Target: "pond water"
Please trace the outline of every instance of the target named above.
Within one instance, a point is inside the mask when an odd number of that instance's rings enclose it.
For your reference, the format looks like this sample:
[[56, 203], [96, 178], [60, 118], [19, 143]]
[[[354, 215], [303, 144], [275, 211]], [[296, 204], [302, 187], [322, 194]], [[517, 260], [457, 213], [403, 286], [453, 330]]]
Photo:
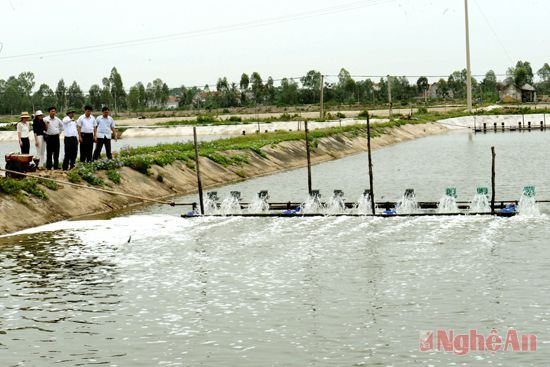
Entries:
[[[548, 207], [541, 206], [542, 216], [520, 216], [509, 219], [485, 217], [367, 218], [209, 218], [179, 219], [182, 209], [153, 205], [97, 220], [71, 221], [52, 224], [0, 239], [0, 360], [2, 365], [63, 366], [106, 364], [112, 366], [452, 366], [543, 366], [550, 358], [550, 297], [549, 243], [550, 221]], [[497, 198], [518, 199], [524, 185], [535, 185], [540, 199], [548, 199], [548, 132], [521, 133], [474, 135], [455, 133], [417, 140], [378, 150], [374, 153], [376, 199], [398, 200], [406, 188], [415, 188], [419, 200], [439, 200], [447, 186], [456, 186], [460, 199], [471, 200], [477, 186], [490, 186], [490, 146], [497, 147]], [[458, 334], [474, 329], [487, 337], [494, 327], [504, 339], [508, 328], [537, 335], [538, 351], [528, 353], [471, 351], [463, 357], [451, 353], [419, 351], [419, 333], [429, 330], [452, 329]], [[348, 200], [354, 200], [367, 186], [367, 162], [364, 154], [316, 166], [313, 170], [314, 186], [327, 195], [334, 189], [343, 189]], [[269, 189], [272, 200], [303, 200], [306, 195], [306, 170], [299, 169], [218, 189], [222, 196], [233, 190], [241, 190], [246, 201], [260, 190]], [[194, 195], [177, 200], [197, 200]]]

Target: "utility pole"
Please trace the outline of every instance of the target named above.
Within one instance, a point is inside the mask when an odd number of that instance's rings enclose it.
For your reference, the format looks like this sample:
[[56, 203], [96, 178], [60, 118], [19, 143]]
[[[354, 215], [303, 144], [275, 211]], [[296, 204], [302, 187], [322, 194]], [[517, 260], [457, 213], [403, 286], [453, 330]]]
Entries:
[[472, 78], [471, 67], [470, 46], [469, 23], [469, 19], [468, 0], [464, 0], [465, 6], [465, 18], [466, 40], [466, 47], [467, 69], [467, 108], [469, 113], [471, 113], [473, 105], [472, 102]]
[[324, 118], [324, 75], [321, 75], [320, 88], [320, 119], [323, 120]]
[[389, 111], [389, 118], [391, 118], [393, 110], [392, 98], [391, 81], [391, 76], [389, 75], [387, 75], [387, 85], [388, 93]]

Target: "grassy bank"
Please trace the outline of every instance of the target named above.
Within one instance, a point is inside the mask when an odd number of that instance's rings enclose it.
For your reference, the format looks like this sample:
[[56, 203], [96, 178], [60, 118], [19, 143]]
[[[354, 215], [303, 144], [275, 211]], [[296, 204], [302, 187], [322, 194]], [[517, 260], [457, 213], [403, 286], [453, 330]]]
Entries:
[[[67, 179], [72, 183], [86, 182], [91, 185], [98, 186], [119, 184], [121, 179], [118, 170], [123, 167], [128, 167], [146, 175], [152, 175], [151, 167], [155, 165], [163, 167], [178, 161], [184, 162], [188, 168], [195, 169], [195, 158], [194, 147], [192, 143], [172, 143], [153, 146], [129, 148], [124, 149], [111, 160], [104, 159], [91, 163], [78, 163], [76, 167], [67, 173]], [[256, 154], [265, 159], [266, 155], [262, 150], [263, 147], [272, 146], [289, 141], [298, 141], [304, 139], [304, 131], [276, 131], [268, 133], [242, 136], [199, 143], [199, 155], [207, 158], [225, 167], [232, 166], [238, 166], [249, 162], [249, 154]], [[23, 201], [26, 192], [42, 199], [47, 200], [46, 194], [40, 189], [39, 185], [47, 185], [47, 181], [31, 179], [16, 180], [9, 178], [0, 178], [0, 192], [16, 196]], [[351, 126], [327, 128], [310, 131], [310, 143], [313, 150], [317, 147], [318, 139], [339, 135], [354, 136], [363, 135], [367, 132], [364, 123]], [[423, 120], [409, 121], [403, 119], [390, 122], [373, 125], [371, 131], [373, 137], [381, 136], [391, 129], [407, 124], [422, 124], [428, 122]], [[161, 182], [164, 178], [160, 176], [155, 178]], [[55, 189], [57, 185], [53, 185], [49, 188]]]
[[[468, 113], [465, 109], [459, 109], [446, 112], [429, 112], [423, 107], [418, 108], [418, 111], [407, 115], [394, 115], [394, 119], [419, 120], [434, 122], [441, 119], [469, 116], [514, 115], [530, 114], [535, 113], [550, 113], [550, 109], [533, 109], [529, 107], [508, 107], [504, 106], [489, 111], [483, 110], [477, 110], [472, 113]], [[178, 126], [191, 126], [200, 125], [205, 126], [228, 125], [262, 123], [267, 123], [293, 121], [303, 121], [304, 117], [296, 113], [292, 114], [284, 113], [282, 115], [274, 117], [250, 118], [244, 118], [240, 116], [231, 116], [227, 119], [222, 119], [218, 116], [213, 114], [208, 114], [198, 115], [195, 119], [189, 120], [177, 120], [159, 123], [156, 125], [169, 127]], [[322, 122], [348, 118], [345, 113], [340, 112], [334, 113], [327, 112], [324, 119], [309, 119], [312, 121]], [[369, 112], [363, 109], [355, 119], [358, 120], [364, 120]], [[376, 117], [376, 115], [371, 115], [371, 117]]]

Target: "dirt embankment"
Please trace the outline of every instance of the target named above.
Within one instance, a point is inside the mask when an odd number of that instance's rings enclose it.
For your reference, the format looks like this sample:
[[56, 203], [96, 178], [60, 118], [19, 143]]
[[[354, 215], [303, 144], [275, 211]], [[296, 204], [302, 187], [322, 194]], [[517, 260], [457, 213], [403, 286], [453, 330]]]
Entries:
[[[41, 200], [34, 197], [27, 197], [25, 203], [20, 203], [12, 196], [0, 194], [0, 235], [57, 221], [118, 210], [133, 205], [139, 204], [140, 200], [65, 185], [61, 189], [54, 191], [44, 188], [49, 198], [48, 200]], [[201, 156], [200, 162], [203, 185], [207, 188], [223, 185], [249, 178], [265, 175], [306, 166], [304, 141], [291, 141], [261, 148], [266, 154], [265, 158], [251, 151], [227, 152], [227, 154], [247, 154], [248, 162], [241, 165], [225, 167]], [[195, 171], [189, 168], [182, 162], [177, 162], [169, 166], [163, 167], [153, 166], [153, 175], [147, 176], [126, 167], [121, 169], [121, 185], [113, 185], [112, 189], [121, 192], [153, 198], [164, 198], [196, 192], [196, 180]], [[352, 137], [339, 135], [318, 140], [318, 145], [312, 152], [312, 163], [316, 164], [367, 151], [367, 140], [364, 136]], [[388, 130], [386, 134], [373, 139], [372, 146], [377, 148], [430, 135], [443, 133], [448, 129], [438, 124], [423, 124], [421, 125], [408, 125]], [[163, 183], [156, 180], [160, 173], [163, 178]]]

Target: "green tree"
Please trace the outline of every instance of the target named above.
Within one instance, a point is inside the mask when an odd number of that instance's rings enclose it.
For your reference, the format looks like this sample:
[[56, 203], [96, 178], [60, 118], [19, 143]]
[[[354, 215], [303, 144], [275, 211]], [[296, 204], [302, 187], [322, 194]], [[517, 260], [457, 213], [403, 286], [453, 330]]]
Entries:
[[278, 105], [286, 106], [290, 106], [298, 104], [298, 85], [295, 81], [291, 79], [283, 78], [281, 82], [281, 86], [280, 86], [278, 95], [277, 96], [277, 101]]
[[302, 98], [303, 103], [312, 104], [319, 103], [320, 99], [321, 77], [321, 73], [314, 70], [310, 70], [305, 76], [300, 79], [303, 87]]
[[355, 82], [348, 71], [343, 67], [338, 74], [338, 81], [335, 92], [338, 102], [343, 103], [351, 103], [355, 102], [356, 83]]
[[57, 105], [56, 96], [53, 90], [46, 84], [41, 84], [38, 89], [33, 95], [33, 102], [35, 106], [35, 109], [39, 109], [46, 110], [47, 108]]
[[102, 81], [101, 97], [102, 103], [103, 106], [107, 106], [111, 108], [112, 99], [111, 90], [111, 86], [110, 79], [108, 78], [103, 78]]
[[496, 74], [493, 70], [489, 70], [480, 84], [481, 93], [483, 101], [490, 101], [495, 102], [499, 99], [498, 86], [498, 82]]
[[130, 109], [135, 112], [136, 111], [140, 109], [140, 95], [139, 88], [136, 86], [132, 86], [130, 89], [128, 96], [128, 104]]
[[110, 88], [111, 95], [113, 98], [114, 105], [116, 110], [120, 109], [124, 109], [126, 106], [126, 91], [125, 91], [121, 76], [117, 71], [116, 67], [113, 67], [110, 74], [109, 80]]
[[539, 87], [537, 89], [543, 94], [550, 94], [550, 65], [547, 63], [545, 63], [542, 68], [538, 70], [537, 74], [541, 80], [537, 87]]
[[248, 75], [245, 73], [244, 72], [241, 76], [240, 82], [239, 86], [241, 91], [245, 92], [248, 88], [250, 83], [250, 79]]
[[448, 81], [444, 79], [440, 79], [437, 83], [437, 96], [440, 98], [447, 98], [451, 97], [449, 88]]
[[427, 77], [423, 76], [419, 78], [416, 83], [417, 87], [417, 92], [423, 95], [428, 91], [429, 87], [429, 82]]
[[71, 85], [68, 89], [67, 94], [68, 105], [72, 107], [82, 109], [84, 105], [85, 101], [85, 98], [83, 93], [80, 87], [75, 80]]
[[250, 79], [251, 79], [251, 87], [254, 97], [256, 103], [262, 103], [263, 101], [263, 91], [264, 87], [263, 85], [263, 81], [259, 73], [257, 72], [253, 72]]
[[100, 110], [102, 107], [102, 101], [103, 101], [101, 88], [98, 84], [94, 84], [89, 88], [88, 102], [96, 111]]
[[21, 99], [20, 104], [22, 108], [27, 110], [30, 109], [35, 110], [31, 97], [32, 91], [35, 85], [35, 75], [31, 72], [24, 72], [19, 74], [18, 78], [17, 78], [20, 91], [21, 91]]
[[57, 85], [55, 92], [58, 105], [58, 107], [61, 111], [65, 111], [66, 106], [67, 89], [65, 85], [64, 79], [60, 79]]
[[517, 87], [521, 87], [527, 83], [529, 84], [533, 84], [533, 80], [534, 76], [532, 68], [530, 62], [524, 61], [518, 61], [515, 67], [510, 67], [507, 71], [507, 76], [513, 80]]
[[22, 109], [21, 102], [21, 91], [18, 79], [11, 75], [4, 84], [4, 89], [3, 96], [2, 100], [4, 104], [4, 112], [6, 112], [13, 115], [13, 114]]
[[268, 78], [264, 88], [264, 95], [265, 101], [268, 105], [273, 104], [275, 103], [276, 93], [276, 89], [274, 85], [274, 81], [272, 77], [268, 77]]

